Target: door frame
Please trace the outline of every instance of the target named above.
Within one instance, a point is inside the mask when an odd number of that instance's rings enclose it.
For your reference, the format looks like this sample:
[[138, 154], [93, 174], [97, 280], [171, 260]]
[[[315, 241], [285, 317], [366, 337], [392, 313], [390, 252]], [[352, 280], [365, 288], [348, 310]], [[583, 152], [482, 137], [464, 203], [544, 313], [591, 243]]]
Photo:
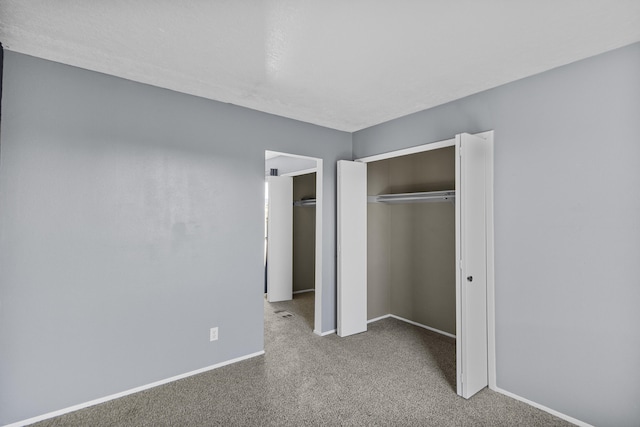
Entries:
[[316, 162], [316, 167], [282, 174], [282, 176], [296, 176], [316, 172], [316, 185], [315, 248], [315, 278], [314, 325], [313, 332], [317, 335], [322, 335], [322, 288], [323, 276], [322, 271], [323, 225], [322, 220], [324, 191], [323, 190], [323, 159], [314, 157], [273, 150], [265, 150], [265, 154], [269, 153], [282, 156], [312, 160]]
[[[486, 276], [487, 288], [487, 361], [488, 387], [493, 390], [497, 390], [496, 378], [495, 331], [495, 283], [494, 250], [494, 168], [493, 164], [494, 160], [494, 130], [473, 134], [487, 141], [488, 145], [487, 173], [485, 178], [486, 194], [487, 271]], [[367, 163], [382, 160], [449, 147], [456, 145], [456, 137], [450, 139], [438, 141], [421, 145], [360, 158], [353, 160], [357, 162]], [[456, 292], [456, 315], [462, 311], [460, 292]], [[459, 363], [458, 356], [456, 362]]]

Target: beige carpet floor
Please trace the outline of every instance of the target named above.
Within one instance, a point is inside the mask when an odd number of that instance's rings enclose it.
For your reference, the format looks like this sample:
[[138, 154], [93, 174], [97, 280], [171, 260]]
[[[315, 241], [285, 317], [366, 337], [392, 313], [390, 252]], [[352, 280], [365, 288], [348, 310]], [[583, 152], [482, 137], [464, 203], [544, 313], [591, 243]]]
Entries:
[[565, 426], [570, 424], [549, 414], [486, 388], [468, 401], [455, 394], [455, 343], [451, 339], [394, 319], [386, 319], [369, 325], [369, 332], [344, 338], [333, 335], [321, 337], [312, 334], [314, 293], [296, 294], [294, 301], [264, 305], [265, 327], [265, 355], [244, 361], [42, 422], [38, 426], [351, 426]]

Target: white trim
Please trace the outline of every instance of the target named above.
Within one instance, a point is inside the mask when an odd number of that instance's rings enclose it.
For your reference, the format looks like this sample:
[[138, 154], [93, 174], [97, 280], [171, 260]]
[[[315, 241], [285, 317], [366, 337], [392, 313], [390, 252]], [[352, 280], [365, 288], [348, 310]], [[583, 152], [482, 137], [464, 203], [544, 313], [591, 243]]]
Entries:
[[322, 159], [316, 159], [316, 201], [315, 216], [316, 222], [315, 239], [316, 243], [315, 252], [315, 290], [314, 313], [314, 329], [321, 330], [322, 324], [323, 268], [323, 229], [324, 201], [323, 182], [324, 176]]
[[388, 314], [381, 316], [371, 319], [367, 321], [367, 324], [373, 323], [391, 317], [391, 314]]
[[429, 330], [433, 332], [441, 334], [451, 338], [456, 338], [456, 336], [450, 333], [431, 327], [410, 320], [391, 314], [390, 313], [390, 317], [394, 318], [419, 327]]
[[379, 154], [357, 159], [355, 161], [367, 163], [411, 154], [443, 148], [455, 145], [455, 138], [450, 139], [421, 145], [399, 150]]
[[[455, 294], [456, 336], [456, 393], [460, 396], [462, 396], [463, 387], [462, 378], [463, 355], [462, 350], [462, 305], [461, 282], [461, 257], [461, 202], [455, 203], [455, 236], [456, 241], [455, 248]], [[455, 153], [455, 189], [458, 200], [462, 200], [461, 181], [461, 164], [459, 136], [456, 136]]]
[[495, 285], [494, 222], [494, 131], [482, 133], [481, 137], [488, 141], [489, 148], [489, 152], [487, 168], [488, 173], [486, 177], [486, 204], [487, 260], [487, 275], [486, 279], [487, 287], [487, 341], [488, 363], [488, 383], [489, 387], [496, 387], [496, 364], [495, 341]]
[[[455, 137], [450, 139], [429, 143], [407, 148], [379, 154], [356, 159], [354, 161], [367, 163], [412, 154], [453, 146], [455, 146]], [[485, 139], [493, 139], [494, 130], [472, 134]]]
[[333, 329], [328, 331], [322, 332], [317, 331], [319, 330], [314, 330], [314, 333], [319, 336], [323, 337], [329, 335], [334, 334], [336, 333], [336, 329]]
[[456, 336], [447, 332], [421, 324], [399, 316], [392, 314], [388, 314], [375, 318], [371, 319], [367, 321], [368, 324], [389, 318], [393, 318], [415, 326], [417, 326], [448, 337], [456, 339]]
[[297, 294], [305, 293], [310, 292], [315, 292], [315, 289], [307, 289], [305, 290], [294, 291], [293, 293], [294, 295]]
[[547, 407], [538, 403], [532, 401], [510, 392], [502, 389], [496, 386], [497, 387], [491, 387], [491, 389], [504, 395], [527, 404], [564, 420], [574, 424], [580, 427], [595, 427], [592, 425]]
[[282, 174], [279, 176], [289, 176], [291, 177], [303, 175], [317, 172], [317, 167], [313, 167], [315, 168], [311, 168], [302, 170], [294, 171], [287, 173]]
[[199, 374], [228, 365], [265, 354], [264, 350], [229, 360], [213, 365], [161, 380], [145, 385], [133, 388], [128, 390], [103, 397], [55, 411], [3, 426], [5, 427], [20, 427], [59, 416], [82, 409], [139, 392], [195, 375]]

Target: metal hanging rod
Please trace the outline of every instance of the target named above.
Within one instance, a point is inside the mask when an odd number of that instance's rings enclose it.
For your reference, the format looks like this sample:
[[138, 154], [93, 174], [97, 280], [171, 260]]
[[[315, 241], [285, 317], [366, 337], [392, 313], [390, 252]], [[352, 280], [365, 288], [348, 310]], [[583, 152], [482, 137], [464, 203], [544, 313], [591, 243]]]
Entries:
[[408, 193], [386, 194], [368, 196], [368, 203], [386, 203], [390, 204], [397, 203], [418, 203], [441, 202], [455, 202], [455, 190], [450, 190], [446, 191], [420, 192]]
[[314, 198], [312, 199], [304, 199], [296, 201], [293, 202], [293, 206], [299, 207], [314, 206], [316, 205], [316, 199]]

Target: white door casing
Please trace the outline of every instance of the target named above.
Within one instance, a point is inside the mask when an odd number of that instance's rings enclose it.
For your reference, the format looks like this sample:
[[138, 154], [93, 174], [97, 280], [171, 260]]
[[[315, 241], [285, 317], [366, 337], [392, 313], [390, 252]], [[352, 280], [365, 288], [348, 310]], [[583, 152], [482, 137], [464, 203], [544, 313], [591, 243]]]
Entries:
[[338, 161], [337, 168], [338, 187], [337, 204], [338, 215], [337, 220], [338, 255], [337, 260], [337, 335], [343, 337], [367, 331], [367, 164], [348, 161]]
[[267, 301], [272, 302], [291, 300], [293, 287], [292, 279], [293, 257], [293, 183], [292, 177], [284, 176], [267, 176], [268, 190], [267, 244]]
[[456, 277], [457, 317], [456, 321], [457, 377], [457, 393], [467, 399], [488, 385], [487, 328], [487, 247], [486, 218], [486, 190], [487, 156], [489, 152], [489, 144], [482, 138], [468, 134], [456, 135], [456, 232], [457, 240], [456, 251], [458, 262]]

